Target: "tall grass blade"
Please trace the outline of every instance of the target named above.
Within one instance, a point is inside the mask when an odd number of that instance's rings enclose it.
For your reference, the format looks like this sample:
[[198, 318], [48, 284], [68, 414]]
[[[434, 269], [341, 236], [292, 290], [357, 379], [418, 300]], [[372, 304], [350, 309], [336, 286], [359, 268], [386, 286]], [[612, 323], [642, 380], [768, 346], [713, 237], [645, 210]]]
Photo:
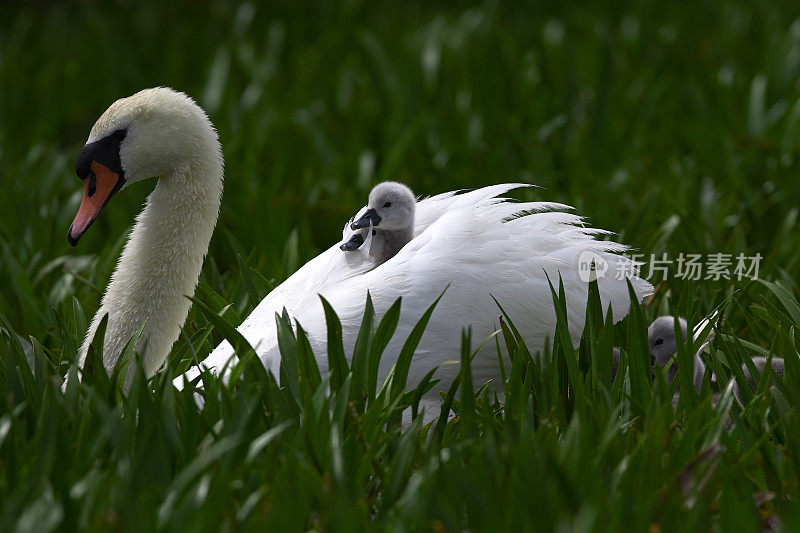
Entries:
[[330, 385], [333, 392], [338, 391], [341, 387], [347, 377], [349, 369], [344, 353], [341, 322], [328, 301], [320, 295], [321, 302], [323, 306], [326, 320], [327, 332], [327, 353], [329, 368], [329, 373]]

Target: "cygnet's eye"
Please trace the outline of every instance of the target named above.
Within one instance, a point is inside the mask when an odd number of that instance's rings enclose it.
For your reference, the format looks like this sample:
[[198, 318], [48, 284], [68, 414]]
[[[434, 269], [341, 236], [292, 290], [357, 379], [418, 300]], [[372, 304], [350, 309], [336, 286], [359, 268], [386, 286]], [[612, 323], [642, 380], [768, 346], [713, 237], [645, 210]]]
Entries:
[[391, 207], [392, 203], [390, 202], [386, 202], [383, 206], [384, 208], [388, 208]]
[[654, 346], [656, 346], [660, 345], [664, 343], [664, 339], [663, 338], [659, 338], [654, 342]]

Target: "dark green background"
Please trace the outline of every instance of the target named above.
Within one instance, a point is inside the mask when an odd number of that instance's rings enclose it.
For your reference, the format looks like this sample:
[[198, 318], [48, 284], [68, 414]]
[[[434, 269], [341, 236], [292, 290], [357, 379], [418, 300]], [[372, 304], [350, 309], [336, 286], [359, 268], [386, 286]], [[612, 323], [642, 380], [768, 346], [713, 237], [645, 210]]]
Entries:
[[[83, 336], [79, 308], [93, 314], [126, 234], [154, 181], [136, 183], [110, 203], [76, 249], [68, 247], [66, 233], [82, 194], [73, 164], [96, 118], [116, 99], [150, 86], [167, 85], [190, 94], [206, 109], [220, 134], [227, 168], [222, 212], [203, 271], [200, 297], [216, 310], [233, 301], [224, 319], [235, 326], [270, 288], [258, 278], [255, 288], [241, 283], [249, 267], [276, 283], [340, 238], [342, 223], [364, 203], [371, 185], [383, 179], [401, 179], [422, 195], [507, 181], [528, 181], [543, 187], [522, 197], [563, 202], [645, 254], [716, 253], [763, 255], [760, 276], [793, 285], [800, 274], [798, 224], [800, 161], [800, 6], [796, 1], [683, 2], [488, 2], [472, 5], [399, 2], [0, 2], [0, 314], [8, 320], [1, 331], [39, 341], [35, 387], [27, 390], [13, 342], [0, 334], [0, 525], [99, 529], [146, 528], [214, 530], [220, 527], [468, 529], [572, 528], [602, 530], [759, 530], [777, 517], [796, 524], [800, 441], [797, 393], [763, 391], [745, 412], [733, 407], [734, 430], [722, 432], [730, 411], [712, 407], [712, 387], [674, 413], [665, 386], [611, 393], [591, 378], [592, 404], [573, 406], [574, 384], [560, 366], [546, 392], [524, 392], [502, 412], [481, 396], [472, 421], [452, 420], [441, 442], [385, 424], [384, 413], [368, 422], [348, 418], [341, 435], [345, 478], [332, 467], [330, 427], [274, 407], [276, 391], [259, 382], [221, 392], [201, 412], [167, 386], [139, 384], [130, 399], [90, 381], [70, 397], [57, 385]], [[646, 318], [668, 311], [698, 318], [728, 299], [726, 330], [752, 342], [740, 351], [719, 340], [730, 367], [758, 350], [797, 358], [793, 332], [800, 324], [797, 296], [738, 281], [656, 280], [657, 294], [644, 310]], [[281, 420], [293, 421], [293, 427], [256, 457], [245, 459], [249, 445]], [[629, 347], [645, 339], [644, 322], [618, 326], [614, 341]], [[185, 327], [189, 336], [209, 326], [195, 305]], [[216, 329], [199, 350], [209, 351], [222, 338]], [[172, 362], [188, 352], [183, 339], [173, 349]]]
[[[149, 86], [167, 85], [191, 94], [209, 113], [220, 133], [226, 160], [226, 183], [222, 214], [210, 254], [224, 274], [238, 245], [269, 278], [287, 274], [279, 259], [291, 230], [299, 231], [299, 262], [338, 240], [341, 222], [364, 202], [370, 186], [381, 179], [402, 179], [420, 195], [517, 179], [542, 185], [535, 197], [572, 204], [595, 225], [620, 233], [621, 239], [646, 253], [715, 252], [765, 254], [768, 273], [784, 267], [796, 278], [796, 215], [798, 200], [800, 22], [795, 3], [765, 2], [625, 3], [487, 3], [463, 7], [371, 2], [305, 3], [152, 2], [4, 3], [0, 10], [0, 172], [3, 239], [33, 278], [47, 260], [65, 255], [104, 255], [129, 225], [153, 182], [140, 183], [115, 199], [76, 250], [69, 250], [64, 234], [75, 211], [80, 187], [71, 167], [93, 122], [112, 101]], [[48, 291], [53, 278], [43, 277], [36, 294]], [[678, 224], [665, 233], [661, 225], [676, 214]], [[13, 297], [4, 289], [2, 306], [14, 306]]]

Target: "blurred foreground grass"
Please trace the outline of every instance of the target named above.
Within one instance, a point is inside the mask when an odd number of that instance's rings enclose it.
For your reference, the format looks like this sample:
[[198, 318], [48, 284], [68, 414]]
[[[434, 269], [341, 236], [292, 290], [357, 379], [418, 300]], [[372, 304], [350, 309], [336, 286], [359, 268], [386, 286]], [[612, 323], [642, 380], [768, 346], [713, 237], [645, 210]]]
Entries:
[[[373, 517], [410, 528], [520, 526], [541, 515], [541, 527], [646, 529], [651, 522], [668, 529], [754, 527], [777, 510], [786, 520], [797, 519], [797, 399], [767, 391], [730, 434], [715, 431], [728, 415], [710, 408], [710, 389], [686, 417], [671, 410], [659, 387], [633, 412], [618, 393], [567, 414], [560, 412], [575, 383], [561, 380], [553, 390], [521, 394], [513, 423], [477, 397], [479, 412], [464, 431], [456, 421], [448, 439], [433, 441], [370, 421], [374, 434], [361, 435], [355, 414], [335, 432], [275, 425], [298, 415], [276, 407], [267, 384], [236, 392], [198, 414], [186, 397], [173, 398], [165, 378], [126, 401], [93, 384], [65, 399], [47, 376], [63, 374], [86, 317], [95, 311], [125, 234], [153, 182], [138, 184], [114, 199], [77, 249], [70, 249], [64, 236], [81, 197], [72, 166], [93, 122], [112, 101], [148, 86], [168, 85], [194, 96], [217, 125], [227, 160], [223, 210], [197, 295], [216, 310], [233, 301], [232, 323], [252, 309], [256, 298], [241, 284], [241, 268], [252, 268], [277, 282], [339, 238], [341, 225], [364, 201], [372, 183], [389, 178], [406, 181], [419, 195], [516, 179], [540, 184], [535, 197], [574, 205], [594, 225], [620, 233], [620, 239], [647, 254], [726, 253], [764, 256], [760, 275], [791, 287], [800, 274], [798, 228], [800, 152], [800, 8], [793, 2], [598, 3], [585, 2], [533, 5], [486, 2], [466, 8], [372, 2], [331, 3], [122, 2], [0, 3], [0, 311], [14, 332], [32, 343], [43, 364], [33, 396], [20, 396], [13, 339], [1, 341], [3, 387], [15, 392], [0, 405], [0, 523], [22, 526], [177, 527], [189, 524], [201, 529], [266, 520], [296, 528], [365, 524]], [[725, 301], [730, 332], [778, 356], [795, 356], [792, 295], [780, 299], [763, 285], [726, 280], [688, 282], [671, 279], [662, 284], [645, 311], [647, 318], [669, 311], [697, 318]], [[293, 436], [264, 447], [254, 468], [243, 450], [276, 426]], [[199, 309], [192, 309], [186, 337], [201, 339], [211, 326]], [[686, 493], [682, 475], [689, 467], [701, 482]], [[215, 330], [197, 348], [200, 356], [222, 338]], [[174, 365], [190, 350], [184, 338], [175, 346]], [[722, 345], [720, 359], [738, 361], [738, 351]], [[337, 464], [334, 438], [351, 447]], [[752, 494], [768, 501], [758, 515]], [[615, 336], [623, 343], [629, 334], [622, 325]], [[708, 462], [722, 465], [703, 478]]]

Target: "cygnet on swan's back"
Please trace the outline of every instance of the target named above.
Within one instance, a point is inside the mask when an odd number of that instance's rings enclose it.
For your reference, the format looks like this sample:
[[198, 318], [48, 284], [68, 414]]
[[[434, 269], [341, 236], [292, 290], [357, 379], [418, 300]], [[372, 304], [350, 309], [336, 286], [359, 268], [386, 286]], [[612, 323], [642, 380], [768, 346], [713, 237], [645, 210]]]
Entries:
[[370, 193], [366, 212], [359, 218], [351, 223], [351, 230], [359, 230], [346, 242], [339, 247], [346, 252], [356, 250], [365, 242], [371, 227], [372, 237], [369, 253], [375, 260], [376, 264], [381, 264], [394, 256], [413, 238], [414, 216], [416, 200], [410, 188], [403, 184], [396, 182], [383, 182], [374, 187]]

